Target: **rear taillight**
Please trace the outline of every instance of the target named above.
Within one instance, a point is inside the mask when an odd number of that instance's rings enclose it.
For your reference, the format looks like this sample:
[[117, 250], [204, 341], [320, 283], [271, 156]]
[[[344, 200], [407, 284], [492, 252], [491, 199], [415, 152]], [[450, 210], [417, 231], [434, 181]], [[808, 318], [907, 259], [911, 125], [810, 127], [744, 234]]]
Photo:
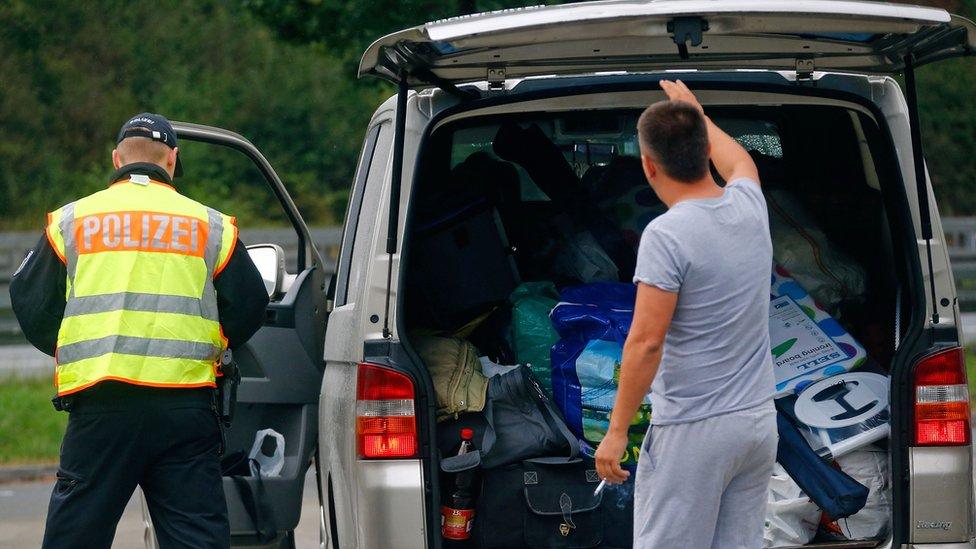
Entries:
[[915, 419], [915, 446], [956, 446], [967, 445], [971, 443], [969, 393], [962, 348], [953, 348], [926, 357], [917, 364], [914, 371], [915, 401], [914, 411]]
[[414, 384], [408, 376], [387, 367], [362, 362], [358, 367], [356, 414], [357, 451], [360, 457], [370, 459], [409, 458], [416, 455], [418, 446], [414, 406]]

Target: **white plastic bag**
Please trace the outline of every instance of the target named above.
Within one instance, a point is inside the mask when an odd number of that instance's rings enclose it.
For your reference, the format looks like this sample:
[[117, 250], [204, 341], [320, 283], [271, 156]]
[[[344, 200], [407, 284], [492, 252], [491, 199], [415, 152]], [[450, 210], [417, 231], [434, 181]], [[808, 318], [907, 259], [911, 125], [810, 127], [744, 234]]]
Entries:
[[520, 367], [520, 365], [501, 365], [492, 361], [488, 356], [481, 356], [479, 359], [484, 377], [489, 378], [502, 375]]
[[771, 237], [775, 262], [789, 271], [795, 280], [833, 316], [838, 316], [837, 306], [842, 300], [862, 300], [866, 290], [866, 276], [863, 268], [839, 248], [833, 245], [805, 208], [798, 197], [786, 190], [764, 189], [769, 212]]
[[879, 449], [869, 447], [860, 449], [835, 459], [843, 471], [860, 483], [869, 488], [869, 494], [865, 506], [857, 513], [845, 519], [834, 522], [848, 540], [879, 538], [887, 534], [891, 511], [891, 501], [888, 470], [888, 453]]
[[766, 515], [763, 544], [764, 548], [805, 545], [813, 539], [820, 521], [821, 512], [815, 503], [810, 500], [781, 466], [777, 463], [774, 468], [768, 491]]
[[[285, 440], [283, 435], [269, 428], [257, 432], [250, 452], [249, 457], [258, 463], [260, 467], [260, 476], [264, 478], [279, 476], [284, 464], [284, 460]], [[275, 446], [274, 453], [270, 456], [262, 452], [266, 437], [272, 437], [275, 441]], [[257, 476], [257, 472], [252, 462], [250, 465], [252, 476]]]

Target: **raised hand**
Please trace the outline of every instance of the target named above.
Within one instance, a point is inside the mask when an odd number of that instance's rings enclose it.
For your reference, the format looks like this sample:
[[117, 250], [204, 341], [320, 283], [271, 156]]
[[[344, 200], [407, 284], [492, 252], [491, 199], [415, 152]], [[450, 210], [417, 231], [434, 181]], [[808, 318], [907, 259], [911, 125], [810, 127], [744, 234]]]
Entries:
[[671, 81], [662, 79], [659, 83], [662, 89], [671, 101], [682, 101], [692, 105], [701, 112], [704, 113], [703, 108], [695, 96], [685, 84], [681, 80]]

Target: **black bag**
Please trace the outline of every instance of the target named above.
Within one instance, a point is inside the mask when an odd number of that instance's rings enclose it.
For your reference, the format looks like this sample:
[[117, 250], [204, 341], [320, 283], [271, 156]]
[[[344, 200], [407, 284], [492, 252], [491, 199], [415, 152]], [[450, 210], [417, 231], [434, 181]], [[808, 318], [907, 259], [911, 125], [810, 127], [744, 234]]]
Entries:
[[444, 422], [438, 426], [438, 446], [445, 457], [457, 445], [460, 428], [469, 427], [474, 430], [474, 446], [480, 451], [480, 467], [488, 469], [519, 462], [525, 459], [547, 456], [566, 456], [573, 458], [579, 455], [579, 442], [568, 428], [553, 404], [545, 395], [528, 367], [522, 366], [502, 375], [490, 377], [484, 412], [463, 414], [457, 419]]
[[601, 546], [604, 536], [604, 516], [601, 510], [602, 494], [594, 496], [593, 492], [600, 481], [592, 460], [557, 458], [537, 458], [504, 467], [484, 471], [481, 492], [477, 505], [473, 534], [477, 546], [484, 549], [508, 549], [524, 547], [539, 548], [584, 548]]

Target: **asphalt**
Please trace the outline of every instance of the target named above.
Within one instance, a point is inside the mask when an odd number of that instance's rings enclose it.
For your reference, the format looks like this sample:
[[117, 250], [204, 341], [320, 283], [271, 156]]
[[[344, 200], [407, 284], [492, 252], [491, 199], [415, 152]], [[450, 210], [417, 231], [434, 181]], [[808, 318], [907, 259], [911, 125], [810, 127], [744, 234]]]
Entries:
[[[47, 513], [47, 505], [53, 483], [53, 477], [35, 481], [0, 484], [0, 548], [25, 548], [40, 547]], [[318, 515], [319, 511], [314, 473], [306, 476], [301, 522], [296, 530], [296, 545], [299, 549], [319, 547]], [[137, 492], [127, 505], [117, 530], [113, 549], [145, 549], [143, 538], [144, 532], [140, 501]]]

